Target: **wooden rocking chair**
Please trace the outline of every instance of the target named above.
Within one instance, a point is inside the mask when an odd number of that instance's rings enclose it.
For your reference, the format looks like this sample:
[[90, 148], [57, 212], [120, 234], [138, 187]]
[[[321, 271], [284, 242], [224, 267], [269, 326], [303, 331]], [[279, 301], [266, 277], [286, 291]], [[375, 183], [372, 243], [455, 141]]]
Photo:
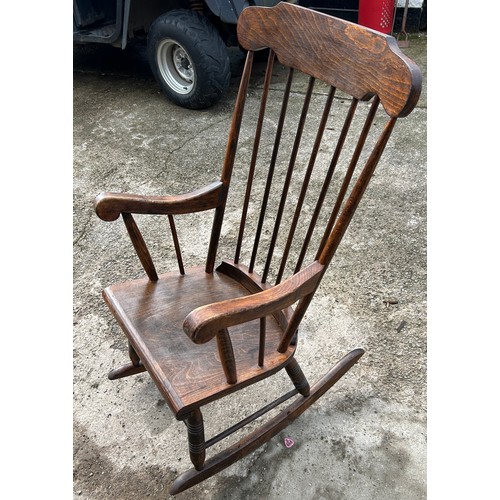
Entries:
[[[199, 190], [179, 196], [145, 196], [104, 192], [96, 198], [95, 211], [104, 222], [122, 217], [147, 277], [110, 286], [102, 292], [105, 300], [128, 339], [131, 362], [109, 373], [110, 380], [148, 371], [176, 418], [186, 423], [190, 457], [194, 467], [176, 478], [170, 492], [176, 494], [215, 474], [253, 451], [286, 427], [338, 381], [364, 354], [361, 348], [347, 354], [311, 388], [294, 356], [299, 325], [338, 247], [372, 175], [398, 118], [409, 114], [419, 98], [422, 77], [417, 66], [400, 51], [393, 37], [285, 2], [273, 8], [247, 7], [238, 21], [238, 41], [248, 51], [230, 131], [220, 180]], [[284, 368], [295, 388], [215, 437], [205, 440], [202, 406], [275, 374]], [[216, 259], [233, 167], [244, 168], [237, 154], [242, 121], [248, 112], [255, 115], [244, 193], [241, 207], [241, 223], [233, 252], [221, 262]], [[214, 209], [214, 219], [205, 266], [184, 268], [173, 216]], [[180, 270], [158, 275], [133, 214], [160, 214], [168, 217]], [[296, 395], [295, 400], [266, 423], [221, 452], [205, 460], [207, 448]], [[270, 48], [260, 104], [245, 107], [255, 51]], [[305, 126], [312, 96], [323, 100], [323, 109], [314, 128], [314, 145], [305, 162], [300, 151], [303, 135], [313, 129]], [[299, 122], [287, 126], [287, 108], [292, 95], [303, 100]], [[338, 133], [324, 168], [317, 165], [326, 129], [329, 136]], [[284, 96], [276, 119], [267, 116], [270, 93]], [[271, 87], [274, 63], [288, 67], [287, 79]], [[327, 128], [334, 107], [347, 111], [336, 126]], [[306, 201], [313, 181], [313, 170], [322, 179], [312, 201]], [[273, 140], [264, 148], [264, 128], [272, 122]], [[377, 108], [385, 117], [385, 126], [373, 126]], [[256, 211], [260, 207], [255, 224], [247, 222], [247, 215]], [[283, 143], [292, 136], [287, 159], [282, 158], [287, 150]], [[292, 83], [302, 82], [301, 90], [293, 92]], [[282, 165], [284, 169], [278, 185], [274, 182]], [[296, 75], [300, 72], [306, 75], [306, 86]], [[257, 167], [263, 165], [265, 173], [258, 178]], [[264, 149], [271, 151], [270, 158], [263, 161]], [[355, 125], [361, 130], [352, 139]], [[298, 224], [306, 216], [308, 223]], [[290, 256], [298, 257], [290, 264]]]

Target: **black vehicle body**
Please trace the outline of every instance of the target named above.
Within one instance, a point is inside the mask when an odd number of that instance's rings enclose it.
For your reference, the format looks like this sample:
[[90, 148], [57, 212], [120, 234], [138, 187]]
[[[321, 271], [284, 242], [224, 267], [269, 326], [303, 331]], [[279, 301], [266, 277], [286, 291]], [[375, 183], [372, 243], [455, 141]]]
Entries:
[[243, 8], [249, 5], [275, 5], [279, 1], [265, 0], [258, 0], [250, 2], [242, 0], [207, 0], [196, 2], [177, 0], [74, 0], [73, 5], [73, 38], [74, 42], [87, 43], [91, 42], [110, 44], [124, 49], [130, 39], [147, 35], [149, 28], [155, 19], [166, 12], [176, 9], [183, 9], [201, 11], [208, 17], [213, 17], [213, 22], [220, 26], [221, 34], [229, 43], [235, 35], [234, 27]]
[[73, 42], [78, 43], [95, 43], [110, 44], [123, 50], [132, 39], [144, 39], [148, 46], [148, 60], [153, 73], [163, 90], [172, 101], [181, 106], [198, 109], [213, 105], [219, 100], [228, 86], [230, 77], [229, 62], [226, 47], [237, 46], [236, 24], [241, 11], [249, 5], [273, 6], [280, 0], [73, 0]]

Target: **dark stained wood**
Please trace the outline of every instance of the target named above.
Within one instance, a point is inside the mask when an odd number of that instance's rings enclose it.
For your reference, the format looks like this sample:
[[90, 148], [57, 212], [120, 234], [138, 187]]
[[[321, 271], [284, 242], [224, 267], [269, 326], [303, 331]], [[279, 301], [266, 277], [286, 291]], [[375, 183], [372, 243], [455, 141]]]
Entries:
[[260, 318], [260, 330], [259, 345], [258, 366], [261, 367], [264, 365], [265, 348], [266, 330], [266, 322], [265, 318]]
[[129, 342], [129, 347], [128, 345], [129, 351], [129, 356], [133, 365], [135, 366], [139, 366], [141, 363], [141, 361], [135, 350], [133, 349], [132, 344], [131, 346]]
[[261, 105], [255, 133], [254, 144], [250, 165], [242, 213], [238, 238], [236, 246], [234, 262], [238, 263], [241, 249], [250, 198], [258, 152], [259, 150], [263, 122], [265, 114], [267, 101], [272, 74], [272, 70], [274, 63], [275, 56], [272, 50], [269, 53], [266, 72], [261, 99]]
[[315, 289], [311, 293], [303, 297], [299, 302], [295, 309], [291, 319], [290, 320], [278, 347], [278, 352], [284, 353], [288, 350], [290, 346], [295, 344], [298, 328], [305, 314], [314, 295]]
[[158, 281], [158, 276], [156, 270], [147, 246], [135, 221], [131, 214], [125, 212], [121, 214], [133, 245], [145, 271], [151, 281]]
[[422, 77], [418, 66], [401, 52], [394, 37], [376, 32], [355, 24], [286, 3], [282, 2], [274, 8], [262, 7], [243, 11], [238, 23], [238, 41], [247, 50], [257, 50], [267, 47], [272, 48], [282, 64], [296, 68], [350, 94], [357, 99], [364, 100], [378, 94], [387, 113], [393, 117], [409, 115], [420, 97]]
[[239, 133], [243, 117], [247, 90], [250, 79], [253, 61], [253, 52], [248, 52], [241, 80], [230, 129], [228, 139], [221, 176], [221, 181], [224, 187], [224, 197], [222, 202], [217, 208], [215, 213], [207, 259], [206, 268], [206, 272], [211, 273], [214, 268], [219, 239], [223, 221], [227, 193], [233, 169], [239, 137]]
[[363, 349], [356, 349], [343, 357], [325, 376], [312, 387], [309, 396], [299, 398], [269, 421], [225, 450], [207, 460], [201, 470], [191, 469], [180, 475], [174, 482], [169, 493], [175, 495], [197, 484], [220, 471], [257, 449], [285, 428], [298, 417], [333, 386], [355, 364], [364, 353]]
[[[249, 268], [250, 272], [253, 272], [261, 235], [262, 228], [265, 216], [275, 167], [282, 136], [284, 123], [286, 116], [293, 77], [293, 68], [289, 68], [287, 81], [283, 97], [282, 105], [279, 119], [269, 168], [266, 183], [264, 194], [262, 201], [254, 242]], [[264, 284], [265, 280], [262, 281]]]
[[[320, 146], [329, 116], [336, 89], [331, 86], [327, 98], [324, 108], [313, 148], [299, 196], [290, 228], [277, 277], [275, 283], [278, 284], [281, 282], [295, 232], [300, 214], [309, 185], [310, 180]], [[296, 272], [301, 268], [299, 267]]]
[[230, 297], [236, 298], [247, 296], [249, 292], [246, 288], [222, 273], [206, 273], [202, 267], [186, 268], [186, 275], [173, 272], [159, 275], [159, 281], [153, 282], [145, 278], [112, 285], [104, 290], [103, 295], [113, 314], [176, 417], [181, 420], [194, 408], [224, 396], [281, 370], [293, 355], [296, 347], [292, 346], [284, 353], [278, 353], [276, 348], [284, 331], [272, 315], [266, 318], [266, 355], [263, 368], [257, 365], [259, 348], [260, 326], [259, 319], [229, 328], [238, 375], [237, 384], [228, 384], [219, 358], [216, 339], [196, 346], [183, 331], [182, 326], [185, 317], [198, 306], [220, 302]]
[[218, 350], [222, 365], [226, 378], [228, 384], [235, 384], [237, 381], [237, 373], [234, 352], [228, 330], [224, 328], [219, 331], [216, 336]]
[[[249, 7], [243, 11], [238, 26], [239, 39], [248, 52], [233, 115], [220, 180], [191, 193], [173, 196], [144, 196], [133, 194], [103, 193], [95, 201], [96, 214], [105, 221], [115, 221], [121, 214], [130, 237], [148, 277], [111, 285], [103, 291], [104, 300], [128, 339], [130, 362], [110, 372], [110, 380], [147, 371], [177, 419], [186, 422], [189, 452], [194, 468], [181, 475], [173, 484], [171, 494], [179, 493], [220, 471], [265, 443], [288, 425], [336, 383], [360, 359], [364, 350], [356, 349], [343, 358], [321, 380], [310, 387], [294, 355], [301, 322], [361, 200], [398, 118], [407, 115], [417, 102], [422, 80], [417, 66], [401, 53], [392, 37], [288, 3], [282, 3], [273, 8]], [[286, 372], [295, 388], [207, 441], [201, 407], [282, 371]], [[173, 215], [215, 209], [206, 266], [184, 267]], [[132, 214], [167, 215], [180, 271], [158, 274]], [[244, 137], [250, 158], [240, 160], [238, 145], [242, 128], [255, 51], [266, 46], [271, 49], [262, 87], [258, 113], [251, 126], [253, 138]], [[241, 202], [241, 219], [234, 247], [218, 261], [219, 243], [235, 160], [242, 175], [247, 174], [245, 194]], [[236, 443], [206, 460], [206, 449], [297, 394], [298, 398], [279, 414]], [[309, 104], [326, 82], [329, 86], [312, 151], [304, 151], [302, 136], [307, 130]], [[284, 89], [272, 87], [275, 58], [289, 67]], [[332, 155], [328, 165], [318, 165], [326, 136], [333, 142], [327, 145]], [[351, 104], [332, 106], [337, 89], [350, 95]], [[302, 111], [297, 122], [288, 112], [291, 101], [302, 100]], [[300, 251], [294, 272], [286, 274], [291, 267], [287, 262], [297, 246]], [[281, 93], [283, 97], [276, 117], [268, 101]], [[300, 70], [309, 75], [307, 90], [301, 88]], [[271, 123], [269, 152], [263, 143]], [[313, 184], [321, 188], [320, 193], [308, 198]], [[360, 100], [373, 99], [370, 106], [359, 105]], [[272, 267], [280, 252], [279, 270]], [[271, 286], [267, 277], [275, 275], [277, 280]], [[251, 227], [256, 232], [248, 237], [244, 237]], [[254, 269], [263, 263], [261, 274]], [[384, 114], [383, 121], [374, 118]]]
[[323, 266], [316, 261], [276, 286], [249, 296], [236, 298], [202, 306], [192, 311], [186, 318], [183, 324], [184, 332], [190, 337], [192, 341], [198, 344], [205, 343], [215, 336], [220, 329], [225, 328], [270, 315], [275, 311], [283, 309], [293, 304], [301, 298], [311, 293], [315, 289], [323, 270]]
[[315, 79], [310, 77], [304, 100], [303, 106], [294, 140], [292, 151], [290, 157], [286, 176], [284, 181], [278, 210], [275, 216], [274, 228], [262, 276], [262, 283], [266, 282], [270, 267], [280, 226], [293, 172], [295, 166], [305, 124], [315, 81]]
[[[262, 282], [260, 275], [249, 271], [248, 267], [242, 264], [237, 264], [232, 261], [224, 259], [217, 268], [218, 272], [230, 277], [246, 288], [251, 293], [256, 293], [271, 288], [271, 285]], [[283, 330], [287, 329], [288, 321], [293, 316], [293, 311], [291, 307], [290, 307], [273, 312], [273, 316]]]
[[315, 209], [306, 233], [294, 273], [301, 269], [308, 247], [325, 199], [332, 177], [334, 173], [349, 130], [359, 101], [354, 98], [351, 103], [349, 111], [346, 116], [333, 156], [323, 183], [321, 191], [316, 204]]
[[129, 344], [129, 356], [131, 360], [131, 363], [128, 363], [118, 368], [111, 370], [108, 374], [108, 379], [113, 380], [137, 374], [146, 371], [146, 369], [142, 363], [139, 357], [130, 343]]
[[248, 52], [243, 72], [240, 83], [239, 90], [236, 100], [230, 129], [228, 139], [221, 176], [221, 179], [224, 184], [228, 184], [230, 182], [236, 154], [243, 114], [245, 107], [247, 90], [249, 85], [253, 62], [253, 52]]
[[227, 437], [236, 431], [242, 428], [249, 423], [260, 417], [272, 409], [273, 409], [292, 397], [299, 393], [299, 392], [295, 389], [283, 395], [278, 398], [242, 420], [236, 424], [226, 429], [222, 432], [205, 442], [205, 447], [208, 448], [214, 444]]
[[326, 245], [319, 257], [319, 261], [323, 263], [327, 266], [333, 257], [361, 199], [366, 189], [394, 127], [396, 120], [394, 118], [388, 121], [378, 141], [364, 167], [339, 217], [338, 222], [333, 229]]
[[108, 380], [115, 380], [121, 378], [127, 377], [133, 375], [146, 371], [146, 368], [142, 364], [136, 365], [132, 363], [128, 363], [120, 367], [112, 370], [108, 374]]
[[168, 213], [168, 218], [171, 230], [175, 250], [178, 263], [179, 269], [180, 274], [184, 274], [184, 268], [181, 251], [179, 243], [174, 219], [172, 215]]
[[337, 196], [333, 211], [328, 222], [316, 256], [318, 258], [328, 239], [347, 191], [364, 146], [374, 119], [379, 103], [379, 99], [376, 97], [373, 101], [368, 114], [366, 118], [346, 172], [339, 192]]
[[201, 411], [197, 408], [187, 417], [186, 421], [188, 437], [188, 446], [191, 460], [196, 470], [200, 470], [204, 463], [206, 454], [205, 451], [204, 423]]
[[222, 184], [219, 180], [205, 187], [184, 195], [168, 196], [150, 196], [121, 193], [102, 193], [96, 197], [94, 204], [95, 211], [100, 218], [105, 221], [112, 221], [117, 219], [121, 213], [140, 214], [155, 214], [159, 215], [192, 213], [211, 209], [216, 207], [221, 204]]
[[296, 388], [298, 392], [304, 396], [308, 396], [310, 393], [310, 387], [308, 382], [298, 363], [294, 357], [292, 359], [285, 368], [288, 375]]

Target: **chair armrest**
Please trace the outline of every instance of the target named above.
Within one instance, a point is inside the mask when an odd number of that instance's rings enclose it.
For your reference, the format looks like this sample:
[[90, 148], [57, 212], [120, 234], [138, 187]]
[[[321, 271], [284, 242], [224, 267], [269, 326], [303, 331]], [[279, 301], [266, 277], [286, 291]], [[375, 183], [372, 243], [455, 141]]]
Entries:
[[142, 214], [157, 214], [161, 215], [191, 213], [216, 208], [220, 203], [222, 199], [223, 189], [223, 183], [220, 181], [216, 181], [203, 188], [185, 194], [170, 196], [148, 196], [132, 194], [112, 193], [102, 193], [97, 196], [94, 203], [94, 207], [97, 214], [103, 221], [112, 221], [117, 219], [121, 213]]
[[314, 291], [320, 279], [324, 266], [316, 261], [310, 265], [276, 286], [248, 296], [240, 297], [202, 306], [192, 311], [185, 319], [183, 325], [184, 332], [189, 336], [194, 343], [201, 344], [211, 340], [220, 330], [270, 315], [291, 305], [303, 297]]

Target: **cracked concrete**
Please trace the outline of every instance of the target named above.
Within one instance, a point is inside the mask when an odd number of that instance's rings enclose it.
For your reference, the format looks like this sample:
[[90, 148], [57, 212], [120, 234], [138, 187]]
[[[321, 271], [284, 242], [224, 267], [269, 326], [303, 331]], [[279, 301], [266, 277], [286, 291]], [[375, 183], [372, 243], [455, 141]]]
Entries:
[[[344, 354], [355, 347], [363, 347], [367, 353], [343, 380], [284, 431], [245, 459], [176, 497], [182, 499], [352, 499], [415, 500], [426, 496], [426, 35], [414, 35], [406, 52], [424, 69], [424, 88], [420, 102], [411, 116], [400, 121], [350, 228], [302, 326], [297, 357], [307, 377], [313, 382]], [[185, 110], [172, 105], [160, 93], [149, 71], [140, 46], [123, 52], [107, 47], [76, 47], [74, 57], [74, 496], [80, 499], [165, 499], [176, 475], [190, 467], [184, 425], [174, 419], [147, 373], [111, 382], [106, 377], [108, 371], [126, 361], [126, 340], [101, 299], [101, 291], [108, 284], [144, 275], [120, 222], [104, 223], [95, 216], [92, 205], [94, 197], [103, 190], [155, 194], [180, 193], [207, 184], [219, 176], [242, 58], [233, 53], [232, 67], [235, 74], [227, 95], [216, 107], [202, 111]], [[207, 437], [258, 408], [257, 397], [264, 395], [268, 402], [290, 388], [286, 379], [278, 377], [277, 385], [267, 380], [223, 401], [206, 406]], [[211, 213], [178, 218], [179, 239], [184, 243], [184, 261], [197, 265], [207, 248]], [[177, 266], [169, 235], [161, 221], [142, 219], [146, 241], [152, 241], [158, 233], [164, 235], [151, 249], [161, 272]], [[235, 171], [221, 247], [234, 236], [239, 213], [236, 202], [241, 191], [241, 173]], [[284, 75], [278, 68], [270, 100], [278, 102]], [[253, 77], [249, 93], [250, 111], [256, 108], [254, 91], [261, 83], [260, 72]], [[242, 136], [242, 149], [250, 149], [252, 136]], [[282, 440], [289, 435], [296, 445], [287, 449]], [[272, 133], [264, 137], [263, 149], [272, 141]], [[348, 107], [339, 95], [335, 106]], [[266, 125], [271, 133], [276, 122], [268, 121]], [[326, 134], [335, 134], [335, 125]], [[314, 134], [305, 133], [309, 142]], [[320, 159], [329, 153], [321, 150]]]

